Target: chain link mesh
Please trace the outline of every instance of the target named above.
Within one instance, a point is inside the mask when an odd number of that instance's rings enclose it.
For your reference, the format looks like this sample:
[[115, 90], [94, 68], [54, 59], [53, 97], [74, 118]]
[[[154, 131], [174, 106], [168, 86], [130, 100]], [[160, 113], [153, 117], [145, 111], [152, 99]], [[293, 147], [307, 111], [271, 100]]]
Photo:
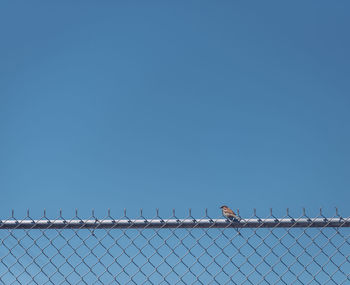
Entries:
[[[233, 227], [231, 221], [224, 221], [224, 226], [215, 227], [216, 220], [211, 220], [207, 215], [201, 219], [195, 219], [190, 215], [187, 219], [193, 219], [193, 227], [184, 227], [184, 221], [174, 216], [170, 218], [179, 225], [171, 229], [166, 226], [170, 220], [163, 220], [159, 217], [147, 220], [141, 215], [140, 220], [146, 221], [143, 227], [133, 228], [134, 222], [125, 216], [121, 219], [107, 218], [99, 220], [98, 224], [85, 228], [87, 222], [82, 220], [77, 216], [70, 220], [66, 220], [61, 216], [55, 220], [48, 220], [45, 215], [38, 220], [32, 220], [28, 215], [23, 221], [12, 218], [0, 222], [0, 284], [350, 284], [350, 251], [348, 219], [339, 218], [340, 226], [332, 226], [325, 217], [323, 227], [313, 227], [313, 221], [321, 216], [309, 219], [309, 226], [301, 227], [278, 227], [281, 220], [273, 217], [275, 224], [266, 228], [262, 225], [252, 228], [245, 228], [244, 223], [248, 224], [252, 220], [261, 220], [255, 216]], [[103, 221], [112, 220], [115, 225], [127, 221], [127, 227], [104, 227]], [[155, 219], [160, 220], [163, 225], [158, 228], [152, 228], [152, 223]], [[200, 227], [202, 219], [209, 219], [213, 225]], [[64, 221], [64, 227], [60, 228], [53, 227], [55, 221]], [[78, 222], [81, 226], [77, 228], [69, 227], [74, 222]], [[46, 226], [36, 228], [37, 223], [45, 221]], [[284, 217], [289, 218], [297, 225], [298, 218]], [[28, 228], [22, 225], [28, 221], [32, 226]], [[6, 227], [9, 222], [14, 222], [16, 226]], [[87, 220], [96, 220], [94, 215]]]

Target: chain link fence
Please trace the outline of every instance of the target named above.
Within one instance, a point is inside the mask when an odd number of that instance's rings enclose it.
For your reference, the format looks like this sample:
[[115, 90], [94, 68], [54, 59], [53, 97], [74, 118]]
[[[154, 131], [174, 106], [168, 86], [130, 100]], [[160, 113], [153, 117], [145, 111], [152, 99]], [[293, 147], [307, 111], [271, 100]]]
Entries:
[[185, 218], [177, 218], [174, 211], [172, 217], [166, 219], [160, 217], [158, 211], [154, 218], [145, 218], [141, 211], [139, 219], [129, 219], [125, 213], [124, 217], [114, 218], [108, 213], [107, 217], [98, 220], [93, 213], [91, 217], [82, 220], [77, 214], [70, 219], [63, 218], [62, 213], [55, 219], [48, 219], [45, 213], [40, 219], [33, 220], [28, 213], [24, 219], [17, 219], [13, 212], [10, 218], [0, 221], [0, 284], [350, 284], [350, 250], [349, 235], [350, 219], [342, 217], [337, 213], [332, 217], [323, 217], [322, 212], [316, 217], [307, 217], [304, 211], [301, 217], [290, 217], [288, 213], [283, 217], [277, 218], [271, 212], [269, 217], [263, 218], [256, 215], [236, 221], [210, 218], [206, 212], [204, 217], [194, 218], [191, 213]]

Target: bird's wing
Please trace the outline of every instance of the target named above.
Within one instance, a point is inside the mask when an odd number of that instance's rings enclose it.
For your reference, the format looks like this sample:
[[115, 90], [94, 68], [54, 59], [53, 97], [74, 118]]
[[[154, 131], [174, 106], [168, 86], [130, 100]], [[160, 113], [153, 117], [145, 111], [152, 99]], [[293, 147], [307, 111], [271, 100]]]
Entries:
[[235, 214], [232, 210], [228, 208], [227, 211], [228, 214], [234, 216], [235, 216]]

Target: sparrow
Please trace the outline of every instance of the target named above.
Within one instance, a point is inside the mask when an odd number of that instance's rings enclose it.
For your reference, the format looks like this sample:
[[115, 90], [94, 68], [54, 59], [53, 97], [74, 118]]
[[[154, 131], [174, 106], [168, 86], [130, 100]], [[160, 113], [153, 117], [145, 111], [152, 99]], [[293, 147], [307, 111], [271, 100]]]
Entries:
[[224, 206], [219, 207], [222, 209], [222, 213], [224, 217], [225, 216], [228, 219], [232, 221], [233, 220], [239, 221], [240, 219], [230, 208], [224, 205]]
[[[233, 221], [239, 221], [241, 220], [231, 209], [224, 205], [225, 206], [221, 206], [223, 217], [224, 215], [228, 220]], [[237, 232], [241, 237], [242, 235], [239, 230], [240, 229], [236, 229]]]

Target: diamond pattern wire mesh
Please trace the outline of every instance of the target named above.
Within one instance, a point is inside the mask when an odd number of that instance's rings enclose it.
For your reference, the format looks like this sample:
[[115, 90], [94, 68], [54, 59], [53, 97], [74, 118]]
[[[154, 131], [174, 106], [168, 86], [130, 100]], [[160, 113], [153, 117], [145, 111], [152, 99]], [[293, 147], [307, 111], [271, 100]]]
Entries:
[[[277, 219], [271, 215], [275, 222], [267, 228], [263, 227], [264, 222], [255, 216], [242, 220], [232, 227], [232, 222], [221, 219], [221, 225], [215, 226], [219, 220], [211, 220], [207, 215], [200, 219], [195, 219], [190, 215], [186, 219], [194, 222], [190, 227], [185, 226], [184, 220], [174, 216], [170, 219], [178, 225], [172, 228], [167, 227], [169, 220], [163, 220], [158, 217], [147, 220], [141, 214], [140, 221], [145, 220], [145, 225], [134, 228], [135, 223], [126, 216], [121, 219], [111, 218], [110, 214], [93, 226], [89, 226], [77, 216], [70, 220], [66, 220], [60, 215], [58, 219], [49, 221], [45, 214], [42, 218], [34, 221], [28, 216], [23, 220], [18, 220], [13, 217], [0, 222], [0, 284], [350, 284], [350, 266], [349, 219], [339, 218], [338, 226], [331, 225], [328, 219], [324, 219], [322, 227], [312, 227], [315, 220], [324, 216], [308, 219], [309, 226], [297, 227], [298, 219], [291, 219], [294, 224], [288, 227], [278, 227], [287, 216]], [[261, 221], [261, 226], [247, 228], [243, 226], [254, 220]], [[151, 228], [156, 219], [161, 221], [161, 227]], [[54, 226], [55, 221], [63, 221], [64, 226], [59, 228]], [[210, 219], [211, 225], [200, 226], [204, 219]], [[112, 220], [115, 226], [103, 226], [106, 220]], [[126, 221], [126, 226], [118, 228], [118, 223]], [[72, 222], [77, 222], [80, 226], [71, 227]], [[40, 222], [45, 222], [44, 226], [36, 227]], [[12, 227], [5, 226], [12, 221]], [[97, 220], [94, 216], [87, 220]], [[24, 226], [26, 221], [31, 226]]]

